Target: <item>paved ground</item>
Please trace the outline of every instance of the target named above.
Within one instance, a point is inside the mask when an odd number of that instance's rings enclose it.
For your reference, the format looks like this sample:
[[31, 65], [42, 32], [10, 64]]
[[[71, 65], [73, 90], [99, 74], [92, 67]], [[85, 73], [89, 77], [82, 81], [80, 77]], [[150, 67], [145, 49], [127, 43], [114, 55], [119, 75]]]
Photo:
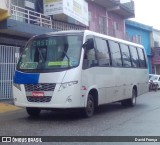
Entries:
[[[66, 113], [47, 111], [42, 112], [39, 118], [33, 118], [29, 117], [25, 110], [15, 107], [10, 104], [8, 105], [0, 103], [0, 108], [4, 107], [3, 112], [4, 113], [0, 113], [0, 135], [11, 135], [16, 136], [14, 135], [41, 136], [85, 136], [159, 136], [160, 134], [160, 91], [155, 92], [151, 92], [147, 94], [140, 96], [137, 101], [137, 106], [132, 108], [126, 108], [122, 107], [119, 103], [109, 104], [103, 107], [101, 107], [99, 111], [91, 118], [86, 118], [88, 119], [82, 118], [81, 114], [75, 113]], [[159, 145], [160, 143], [143, 143], [138, 143], [72, 143], [73, 145], [84, 144], [90, 145], [93, 144], [104, 145], [102, 144], [112, 145], [116, 145], [118, 144], [123, 145], [134, 144], [139, 145], [143, 144], [150, 145]], [[61, 144], [61, 143], [54, 143], [57, 144]], [[69, 143], [62, 143], [65, 144]]]
[[11, 111], [13, 111], [21, 109], [21, 108], [15, 106], [7, 102], [3, 103], [0, 102], [0, 113], [5, 113]]

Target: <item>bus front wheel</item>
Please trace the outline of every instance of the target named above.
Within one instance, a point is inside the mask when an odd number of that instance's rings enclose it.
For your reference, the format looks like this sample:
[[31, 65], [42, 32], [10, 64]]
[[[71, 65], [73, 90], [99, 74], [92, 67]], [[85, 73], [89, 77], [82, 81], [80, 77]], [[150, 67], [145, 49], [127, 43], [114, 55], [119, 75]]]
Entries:
[[27, 107], [26, 110], [29, 115], [33, 117], [35, 117], [39, 116], [39, 115], [41, 111], [41, 109], [37, 108], [33, 108]]
[[93, 116], [95, 109], [95, 102], [93, 97], [90, 93], [88, 96], [86, 108], [84, 109], [84, 113], [85, 117], [89, 117]]

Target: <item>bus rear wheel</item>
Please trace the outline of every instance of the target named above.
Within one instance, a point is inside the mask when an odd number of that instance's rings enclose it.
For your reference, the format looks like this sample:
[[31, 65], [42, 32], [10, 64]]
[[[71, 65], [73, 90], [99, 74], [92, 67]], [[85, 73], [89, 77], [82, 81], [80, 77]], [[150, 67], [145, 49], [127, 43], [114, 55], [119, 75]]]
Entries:
[[137, 93], [135, 89], [133, 89], [132, 92], [132, 98], [124, 100], [121, 101], [122, 106], [129, 107], [134, 107], [136, 105]]
[[32, 117], [36, 117], [39, 116], [39, 115], [41, 111], [41, 109], [37, 108], [33, 108], [27, 107], [26, 110], [28, 114]]
[[89, 117], [93, 116], [95, 109], [95, 102], [93, 97], [90, 93], [88, 96], [86, 108], [84, 109], [84, 113], [85, 117]]

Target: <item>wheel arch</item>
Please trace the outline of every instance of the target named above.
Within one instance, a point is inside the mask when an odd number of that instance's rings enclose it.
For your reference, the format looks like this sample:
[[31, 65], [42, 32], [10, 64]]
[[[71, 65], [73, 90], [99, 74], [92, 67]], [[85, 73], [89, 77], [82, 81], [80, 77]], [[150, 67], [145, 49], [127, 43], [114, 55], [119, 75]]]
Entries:
[[[98, 107], [98, 101], [99, 99], [98, 94], [98, 90], [95, 88], [93, 88], [89, 90], [90, 91], [87, 93], [92, 95], [94, 99], [95, 107]], [[86, 107], [86, 102], [85, 105]], [[87, 96], [88, 98], [88, 95]]]
[[132, 89], [133, 91], [134, 89], [136, 93], [136, 97], [138, 97], [138, 90], [136, 85], [134, 85]]

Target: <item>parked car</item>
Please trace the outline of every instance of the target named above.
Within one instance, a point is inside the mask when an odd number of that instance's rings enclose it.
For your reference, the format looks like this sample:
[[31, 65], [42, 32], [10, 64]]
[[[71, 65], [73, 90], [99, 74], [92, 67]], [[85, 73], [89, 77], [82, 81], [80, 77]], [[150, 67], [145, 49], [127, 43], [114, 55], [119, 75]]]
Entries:
[[149, 79], [153, 76], [156, 74], [149, 74]]
[[160, 75], [152, 75], [149, 80], [149, 83], [151, 83], [151, 82], [157, 85], [158, 89], [160, 88]]

